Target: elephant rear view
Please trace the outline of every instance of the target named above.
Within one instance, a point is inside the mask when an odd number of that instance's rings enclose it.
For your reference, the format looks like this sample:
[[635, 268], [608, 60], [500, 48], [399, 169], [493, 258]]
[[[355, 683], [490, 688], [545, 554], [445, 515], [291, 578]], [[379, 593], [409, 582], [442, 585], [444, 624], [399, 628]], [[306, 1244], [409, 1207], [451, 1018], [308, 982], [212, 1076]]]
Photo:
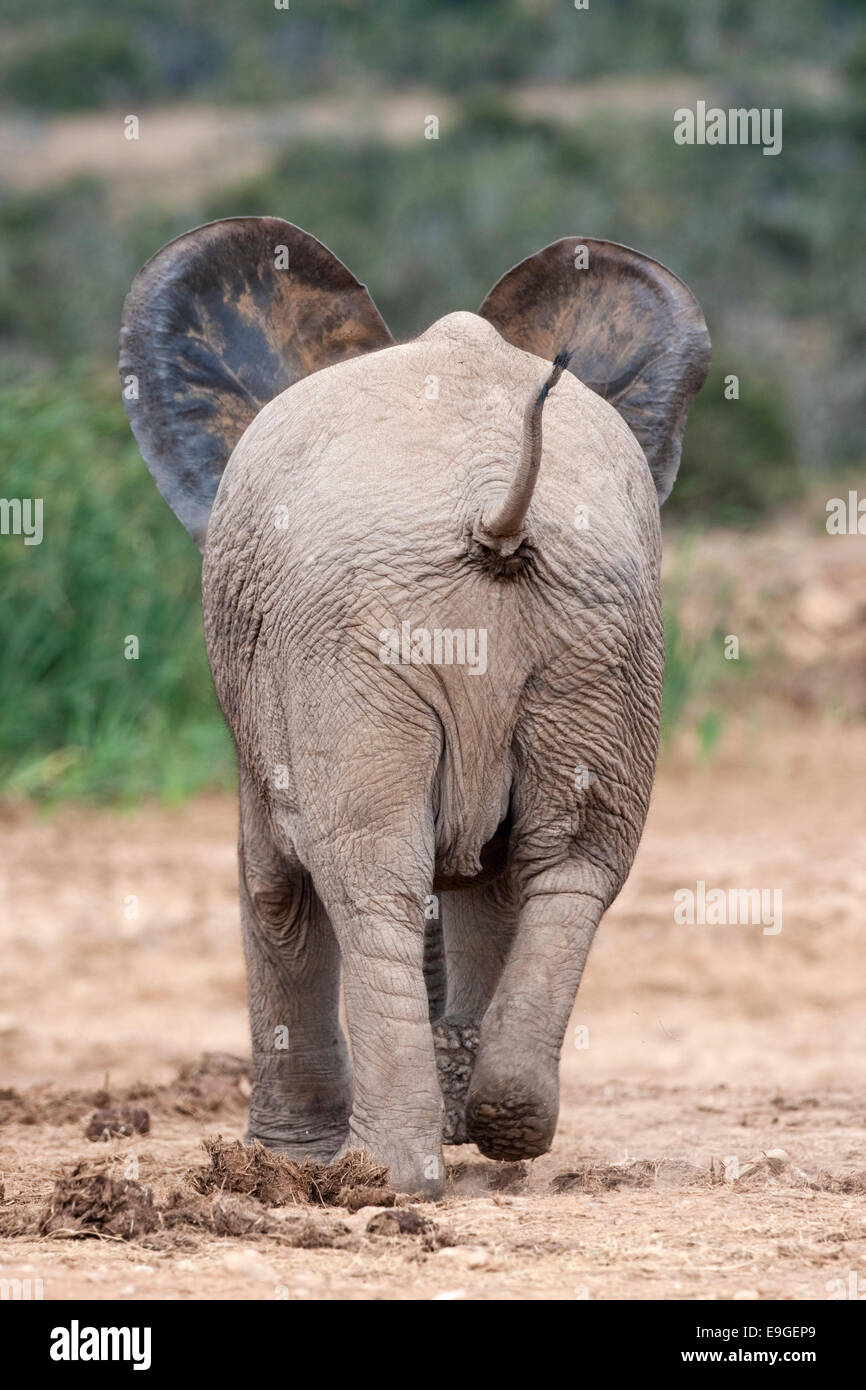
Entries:
[[[202, 227], [165, 246], [136, 277], [124, 314], [121, 367], [130, 422], [159, 489], [202, 549], [205, 632], [217, 692], [238, 751], [240, 805], [239, 874], [254, 1064], [249, 1136], [291, 1155], [328, 1159], [356, 1147], [389, 1165], [397, 1189], [434, 1195], [443, 1188], [442, 1142], [473, 1142], [492, 1159], [531, 1158], [549, 1149], [556, 1128], [561, 1044], [595, 929], [631, 868], [648, 808], [658, 741], [664, 650], [659, 591], [659, 508], [676, 476], [687, 408], [706, 376], [710, 344], [700, 308], [685, 286], [655, 261], [613, 243], [568, 237], [521, 263], [499, 281], [476, 314], [451, 313], [409, 343], [395, 343], [363, 286], [314, 238], [277, 218], [236, 218]], [[339, 1018], [341, 974], [352, 1062]]]

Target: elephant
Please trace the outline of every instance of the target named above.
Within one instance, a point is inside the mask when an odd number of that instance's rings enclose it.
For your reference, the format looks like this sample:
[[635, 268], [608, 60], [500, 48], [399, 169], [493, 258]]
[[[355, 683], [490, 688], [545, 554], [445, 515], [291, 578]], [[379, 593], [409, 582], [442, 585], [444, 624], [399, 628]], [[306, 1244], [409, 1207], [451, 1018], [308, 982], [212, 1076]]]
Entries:
[[313, 236], [276, 217], [232, 217], [173, 239], [139, 271], [124, 305], [120, 365], [129, 422], [159, 490], [203, 553], [203, 624], [214, 685], [238, 754], [239, 889], [254, 1069], [247, 1138], [289, 1155], [327, 1161], [358, 1148], [388, 1167], [395, 1189], [435, 1199], [446, 1181], [441, 1144], [472, 1142], [491, 1160], [533, 1159], [551, 1149], [559, 1113], [559, 1056], [595, 929], [629, 873], [647, 816], [658, 748], [663, 670], [659, 510], [677, 475], [687, 411], [709, 370], [709, 334], [690, 290], [659, 262], [615, 242], [567, 236], [519, 263], [495, 284], [476, 313], [452, 311], [410, 341], [396, 343], [363, 284]]

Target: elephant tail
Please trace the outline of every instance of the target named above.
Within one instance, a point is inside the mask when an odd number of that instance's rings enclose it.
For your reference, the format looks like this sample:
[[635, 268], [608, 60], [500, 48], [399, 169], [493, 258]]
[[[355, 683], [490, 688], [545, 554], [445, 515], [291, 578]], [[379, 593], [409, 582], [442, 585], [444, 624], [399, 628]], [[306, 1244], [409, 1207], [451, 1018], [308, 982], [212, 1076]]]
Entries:
[[571, 354], [564, 349], [557, 354], [551, 369], [533, 391], [524, 409], [521, 455], [517, 470], [505, 496], [493, 509], [482, 512], [473, 529], [473, 539], [485, 550], [504, 560], [513, 555], [524, 539], [526, 518], [536, 482], [542, 455], [542, 418], [545, 401], [568, 365]]

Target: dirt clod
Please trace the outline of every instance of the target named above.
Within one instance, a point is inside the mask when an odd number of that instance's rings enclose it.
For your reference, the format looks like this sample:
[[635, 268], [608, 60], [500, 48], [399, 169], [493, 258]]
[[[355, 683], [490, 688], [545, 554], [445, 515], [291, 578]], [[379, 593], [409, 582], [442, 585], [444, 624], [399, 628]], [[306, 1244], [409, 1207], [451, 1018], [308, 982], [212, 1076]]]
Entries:
[[432, 1230], [432, 1223], [410, 1208], [395, 1208], [380, 1212], [371, 1217], [366, 1226], [366, 1233], [374, 1235], [422, 1235]]
[[39, 1220], [38, 1230], [41, 1235], [108, 1236], [132, 1239], [154, 1230], [160, 1220], [150, 1190], [134, 1180], [113, 1177], [103, 1165], [82, 1162], [59, 1178]]
[[396, 1194], [389, 1187], [375, 1186], [358, 1186], [347, 1185], [340, 1189], [335, 1205], [346, 1207], [349, 1212], [355, 1212], [366, 1206], [394, 1207], [396, 1202]]
[[[77, 1089], [61, 1091], [45, 1084], [34, 1086], [23, 1092], [10, 1088], [0, 1090], [0, 1124], [59, 1125], [81, 1122], [92, 1110], [116, 1110], [139, 1109], [141, 1101], [148, 1101], [149, 1111], [167, 1115], [179, 1114], [200, 1120], [217, 1114], [242, 1115], [247, 1108], [251, 1090], [249, 1061], [227, 1053], [206, 1053], [180, 1069], [175, 1079], [168, 1084], [155, 1086], [139, 1081], [120, 1089]], [[123, 1134], [125, 1130], [115, 1130], [108, 1126], [110, 1134]], [[99, 1139], [104, 1137], [101, 1131], [88, 1138]]]
[[92, 1141], [107, 1141], [112, 1137], [128, 1137], [134, 1134], [148, 1133], [150, 1129], [150, 1113], [143, 1107], [125, 1107], [104, 1107], [97, 1110], [92, 1116], [85, 1130], [86, 1137]]

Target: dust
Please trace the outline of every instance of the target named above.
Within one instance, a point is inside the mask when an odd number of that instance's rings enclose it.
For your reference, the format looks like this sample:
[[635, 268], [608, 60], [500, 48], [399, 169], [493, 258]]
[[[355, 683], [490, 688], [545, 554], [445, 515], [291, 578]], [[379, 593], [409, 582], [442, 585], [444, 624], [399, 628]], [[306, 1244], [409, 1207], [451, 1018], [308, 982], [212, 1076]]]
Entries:
[[667, 1159], [643, 1159], [620, 1165], [584, 1160], [572, 1170], [556, 1175], [551, 1182], [551, 1189], [558, 1193], [573, 1191], [595, 1193], [626, 1188], [644, 1189], [701, 1185], [708, 1186], [713, 1182], [712, 1175], [687, 1162]]

